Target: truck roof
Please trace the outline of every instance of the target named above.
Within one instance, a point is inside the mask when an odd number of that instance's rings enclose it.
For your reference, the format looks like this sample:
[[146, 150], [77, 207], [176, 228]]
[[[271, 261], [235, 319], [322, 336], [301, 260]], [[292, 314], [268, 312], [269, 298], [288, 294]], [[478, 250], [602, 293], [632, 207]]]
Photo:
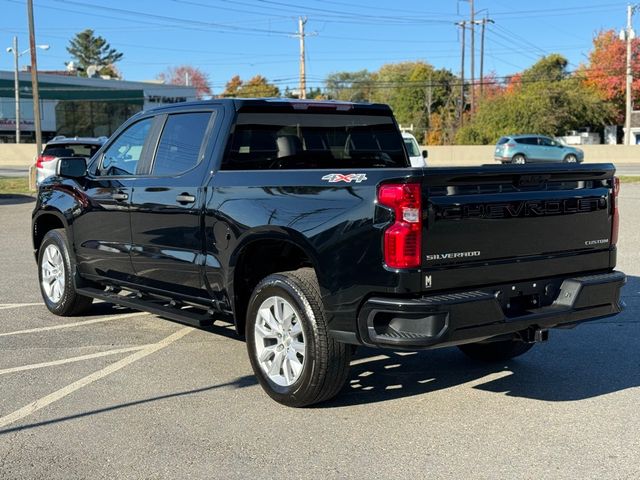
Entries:
[[258, 111], [262, 110], [277, 111], [302, 111], [310, 109], [315, 110], [358, 111], [363, 113], [378, 114], [391, 114], [392, 112], [389, 106], [385, 104], [373, 103], [361, 103], [332, 100], [308, 100], [281, 98], [217, 98], [209, 100], [203, 100], [188, 102], [182, 102], [170, 105], [165, 105], [148, 110], [151, 111], [162, 111], [176, 109], [180, 109], [191, 106], [224, 105], [239, 111]]

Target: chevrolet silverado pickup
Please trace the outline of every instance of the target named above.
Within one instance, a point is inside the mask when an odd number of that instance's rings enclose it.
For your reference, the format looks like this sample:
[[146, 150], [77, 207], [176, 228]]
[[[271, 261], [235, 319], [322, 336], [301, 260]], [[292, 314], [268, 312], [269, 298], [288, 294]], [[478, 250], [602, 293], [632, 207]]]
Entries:
[[276, 401], [291, 406], [306, 406], [335, 397], [346, 381], [354, 345], [409, 350], [454, 346], [478, 361], [503, 361], [520, 355], [548, 337], [549, 328], [564, 328], [621, 312], [620, 291], [626, 276], [615, 270], [618, 229], [618, 184], [612, 164], [498, 165], [446, 168], [411, 168], [402, 137], [390, 109], [386, 105], [261, 99], [219, 99], [162, 107], [139, 113], [123, 124], [88, 163], [82, 158], [61, 158], [56, 175], [41, 183], [32, 220], [32, 233], [42, 295], [49, 311], [62, 316], [84, 313], [95, 298], [145, 311], [199, 327], [218, 321], [232, 322], [239, 335], [244, 336], [253, 370], [264, 390]]

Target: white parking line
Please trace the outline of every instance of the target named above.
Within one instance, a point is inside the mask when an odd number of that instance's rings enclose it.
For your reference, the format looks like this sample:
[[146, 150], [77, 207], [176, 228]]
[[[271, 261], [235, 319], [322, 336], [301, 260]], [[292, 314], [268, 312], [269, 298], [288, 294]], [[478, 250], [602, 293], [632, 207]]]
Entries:
[[51, 326], [28, 329], [4, 333], [0, 333], [0, 337], [16, 335], [30, 333], [54, 330], [67, 328], [97, 323], [130, 318], [138, 316], [149, 315], [147, 312], [134, 312], [134, 313], [105, 317], [89, 320], [55, 325]]
[[0, 304], [0, 310], [15, 308], [18, 308], [30, 306], [35, 306], [44, 305], [42, 304], [44, 303], [41, 302], [37, 303], [12, 303]]
[[91, 359], [128, 352], [142, 350], [150, 345], [141, 345], [139, 346], [122, 348], [105, 351], [74, 357], [52, 361], [4, 369], [0, 369], [0, 375], [41, 368], [66, 364]]
[[100, 370], [78, 380], [17, 410], [3, 417], [0, 417], [0, 428], [3, 428], [24, 418], [82, 388], [123, 368], [151, 354], [164, 348], [178, 340], [194, 330], [192, 327], [185, 327], [176, 332], [157, 343], [149, 345], [133, 354], [122, 359]]

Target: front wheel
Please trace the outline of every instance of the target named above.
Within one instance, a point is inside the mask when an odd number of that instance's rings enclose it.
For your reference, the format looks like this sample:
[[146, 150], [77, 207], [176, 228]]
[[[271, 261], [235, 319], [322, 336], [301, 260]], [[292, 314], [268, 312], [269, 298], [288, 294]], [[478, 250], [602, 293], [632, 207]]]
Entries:
[[458, 347], [464, 354], [473, 359], [484, 362], [498, 362], [507, 360], [521, 355], [527, 352], [533, 347], [534, 343], [527, 343], [517, 340], [506, 340], [500, 341], [481, 343], [474, 343], [459, 345]]
[[260, 282], [253, 292], [247, 312], [246, 337], [248, 352], [253, 370], [266, 393], [279, 403], [294, 407], [303, 407], [330, 399], [340, 391], [348, 376], [351, 355], [350, 346], [338, 342], [329, 336], [318, 284], [314, 271], [310, 267], [271, 275]]
[[38, 265], [40, 289], [46, 306], [52, 313], [62, 316], [78, 315], [85, 312], [91, 307], [93, 299], [78, 294], [75, 289], [74, 275], [75, 269], [64, 229], [55, 229], [46, 233], [38, 252]]
[[577, 163], [577, 159], [576, 155], [572, 154], [568, 154], [564, 159], [565, 163]]

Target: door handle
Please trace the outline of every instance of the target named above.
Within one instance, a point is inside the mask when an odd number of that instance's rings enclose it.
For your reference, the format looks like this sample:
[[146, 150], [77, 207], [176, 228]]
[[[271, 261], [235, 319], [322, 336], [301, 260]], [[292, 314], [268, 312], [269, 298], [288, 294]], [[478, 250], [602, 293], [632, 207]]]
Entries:
[[195, 202], [195, 196], [191, 195], [187, 193], [184, 193], [177, 195], [176, 200], [178, 203], [182, 203], [186, 204]]
[[119, 193], [114, 193], [112, 194], [112, 198], [117, 201], [123, 201], [128, 199], [128, 195], [129, 194], [125, 193], [117, 192]]

